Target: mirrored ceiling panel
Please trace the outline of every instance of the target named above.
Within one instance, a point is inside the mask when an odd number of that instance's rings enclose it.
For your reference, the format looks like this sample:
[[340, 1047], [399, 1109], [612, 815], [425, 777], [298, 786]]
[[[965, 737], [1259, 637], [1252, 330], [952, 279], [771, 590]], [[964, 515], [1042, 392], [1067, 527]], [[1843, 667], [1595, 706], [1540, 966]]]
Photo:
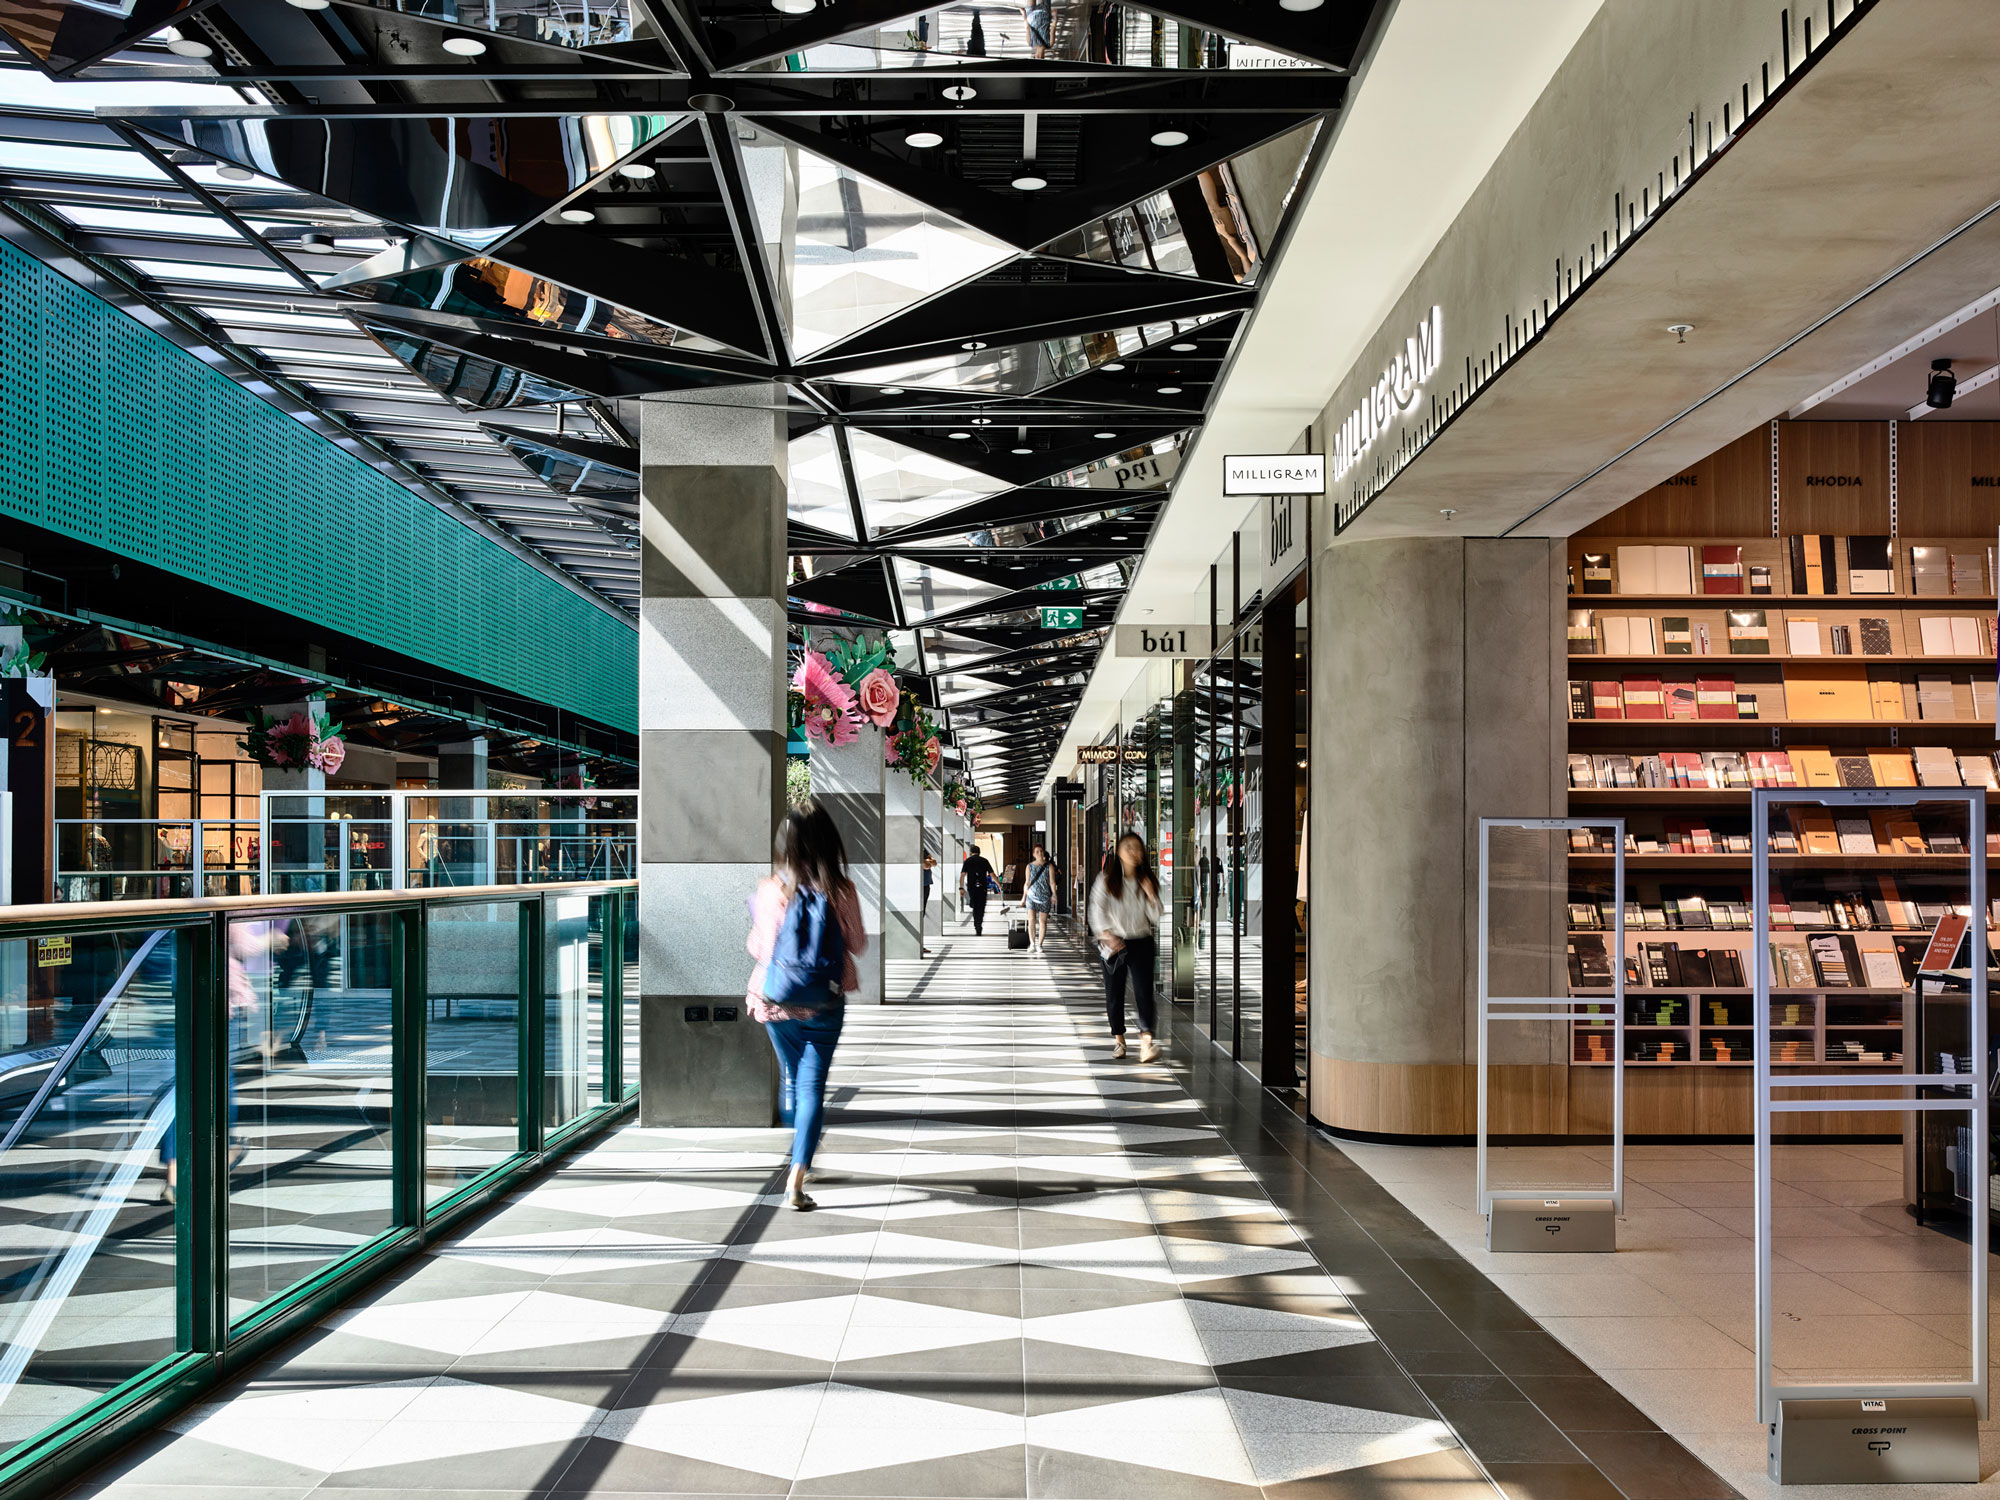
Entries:
[[853, 514], [832, 427], [823, 427], [792, 440], [788, 446], [788, 519], [849, 540], [855, 538]]
[[870, 534], [924, 520], [1007, 488], [1004, 482], [897, 443], [856, 427], [847, 434], [856, 482]]

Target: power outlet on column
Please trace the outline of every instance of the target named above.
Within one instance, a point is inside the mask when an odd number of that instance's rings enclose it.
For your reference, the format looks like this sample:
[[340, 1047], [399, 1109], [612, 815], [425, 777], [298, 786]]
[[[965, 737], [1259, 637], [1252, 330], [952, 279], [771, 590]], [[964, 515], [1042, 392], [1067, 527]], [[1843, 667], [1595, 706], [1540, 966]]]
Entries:
[[709, 1019], [709, 1007], [700, 1005], [684, 1007], [684, 1021], [688, 1023], [706, 1023]]
[[739, 1020], [739, 1008], [732, 1006], [718, 1006], [713, 1008], [712, 1018], [715, 1023], [732, 1023]]

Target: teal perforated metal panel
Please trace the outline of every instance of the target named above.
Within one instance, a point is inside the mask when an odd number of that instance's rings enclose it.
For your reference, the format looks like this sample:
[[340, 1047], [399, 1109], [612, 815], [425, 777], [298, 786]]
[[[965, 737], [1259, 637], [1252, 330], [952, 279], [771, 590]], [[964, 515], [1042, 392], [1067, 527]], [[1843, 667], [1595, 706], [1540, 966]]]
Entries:
[[636, 729], [636, 630], [608, 614], [5, 240], [0, 240], [0, 512], [618, 728]]

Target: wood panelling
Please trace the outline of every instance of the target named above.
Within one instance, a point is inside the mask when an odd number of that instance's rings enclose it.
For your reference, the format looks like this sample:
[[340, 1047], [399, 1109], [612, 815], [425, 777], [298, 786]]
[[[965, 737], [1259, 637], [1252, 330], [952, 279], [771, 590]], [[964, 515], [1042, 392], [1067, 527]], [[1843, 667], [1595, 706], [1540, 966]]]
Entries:
[[1897, 425], [1899, 534], [1911, 538], [1991, 536], [2000, 525], [2000, 424], [1927, 420]]
[[1781, 422], [1779, 426], [1779, 493], [1781, 534], [1815, 533], [1885, 535], [1890, 532], [1888, 428], [1885, 422]]
[[1310, 1056], [1312, 1113], [1321, 1122], [1337, 1129], [1393, 1135], [1467, 1135], [1473, 1128], [1464, 1077], [1467, 1068], [1454, 1064], [1428, 1065], [1376, 1063], [1324, 1057], [1315, 1053]]
[[[1753, 1072], [1749, 1067], [1630, 1067], [1626, 1073], [1626, 1130], [1629, 1136], [1748, 1136], [1754, 1131]], [[1611, 1067], [1572, 1067], [1568, 1075], [1570, 1133], [1585, 1136], [1611, 1133]], [[1779, 1116], [1776, 1135], [1782, 1139], [1893, 1134], [1901, 1127], [1899, 1116], [1853, 1111]], [[1797, 1090], [1779, 1097], [1826, 1098], [1835, 1090]], [[1776, 1075], [1827, 1071], [1817, 1068], [1775, 1069]]]
[[1667, 482], [1648, 491], [1578, 534], [1585, 537], [1610, 536], [1667, 538], [1769, 534], [1770, 523], [1769, 428], [1760, 426]]

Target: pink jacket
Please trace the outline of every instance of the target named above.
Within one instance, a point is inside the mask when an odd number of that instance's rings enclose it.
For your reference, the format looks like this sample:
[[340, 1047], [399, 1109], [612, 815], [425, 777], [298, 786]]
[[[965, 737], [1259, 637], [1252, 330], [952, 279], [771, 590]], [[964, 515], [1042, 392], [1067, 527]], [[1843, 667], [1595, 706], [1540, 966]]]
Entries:
[[[762, 999], [765, 970], [775, 939], [776, 930], [787, 903], [782, 882], [774, 876], [763, 879], [750, 901], [751, 927], [745, 949], [757, 961], [745, 996], [757, 1020], [780, 1018], [787, 1008], [770, 1006]], [[857, 896], [851, 884], [833, 900], [834, 913], [841, 929], [845, 950], [842, 984], [843, 993], [852, 993], [860, 987], [855, 957], [867, 950], [867, 940]], [[773, 1012], [770, 1016], [758, 1013], [762, 1010]]]

